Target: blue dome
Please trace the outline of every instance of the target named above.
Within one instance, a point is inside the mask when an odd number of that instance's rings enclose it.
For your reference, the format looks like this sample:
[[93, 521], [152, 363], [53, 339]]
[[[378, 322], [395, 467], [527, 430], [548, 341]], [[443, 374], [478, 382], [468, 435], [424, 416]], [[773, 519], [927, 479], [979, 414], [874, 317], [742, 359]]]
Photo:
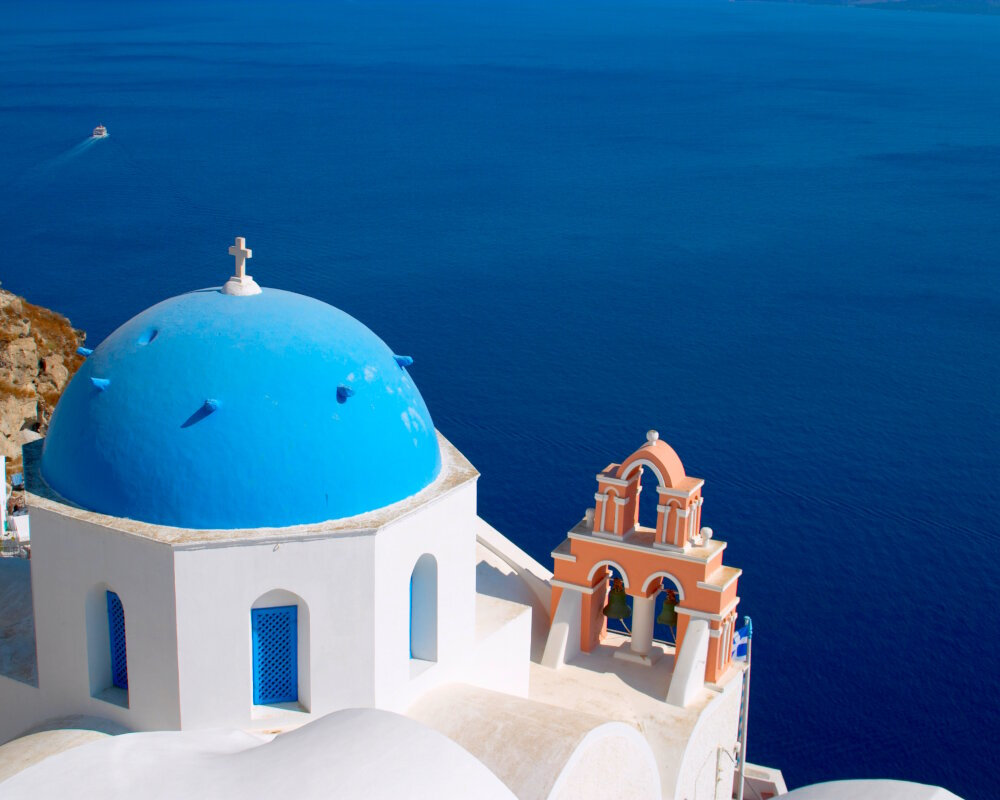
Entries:
[[91, 511], [153, 523], [189, 528], [250, 528], [315, 523], [377, 509], [413, 495], [431, 483], [440, 471], [440, 454], [432, 420], [419, 391], [386, 344], [356, 319], [321, 301], [273, 288], [252, 296], [230, 296], [208, 288], [163, 301], [126, 322], [97, 347], [70, 382], [53, 414], [42, 457], [42, 477], [61, 496]]

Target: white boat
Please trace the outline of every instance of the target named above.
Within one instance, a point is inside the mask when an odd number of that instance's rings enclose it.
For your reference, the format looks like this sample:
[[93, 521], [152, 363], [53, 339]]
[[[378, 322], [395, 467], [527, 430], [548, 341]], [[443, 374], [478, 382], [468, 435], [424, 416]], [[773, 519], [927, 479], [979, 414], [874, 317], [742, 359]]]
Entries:
[[94, 128], [92, 135], [92, 138], [104, 138], [108, 136], [107, 128], [101, 124]]

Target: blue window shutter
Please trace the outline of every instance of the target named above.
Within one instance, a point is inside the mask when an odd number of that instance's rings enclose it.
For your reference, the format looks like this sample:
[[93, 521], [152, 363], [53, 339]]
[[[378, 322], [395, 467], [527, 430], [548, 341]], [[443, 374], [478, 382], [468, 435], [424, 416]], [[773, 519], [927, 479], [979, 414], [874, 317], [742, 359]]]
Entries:
[[115, 592], [106, 591], [110, 647], [112, 686], [124, 689], [128, 689], [127, 652], [125, 623], [122, 603]]
[[251, 627], [252, 631], [254, 704], [258, 705], [298, 701], [297, 676], [297, 606], [251, 609]]

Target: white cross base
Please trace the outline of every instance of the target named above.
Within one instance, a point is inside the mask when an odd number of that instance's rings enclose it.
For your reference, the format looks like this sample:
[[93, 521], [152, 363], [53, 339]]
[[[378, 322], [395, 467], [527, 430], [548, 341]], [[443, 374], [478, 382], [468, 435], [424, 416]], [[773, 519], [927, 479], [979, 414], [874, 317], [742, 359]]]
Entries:
[[234, 296], [246, 296], [260, 294], [262, 290], [258, 284], [245, 271], [245, 261], [252, 257], [252, 250], [245, 247], [245, 237], [236, 237], [234, 245], [230, 247], [228, 251], [235, 259], [235, 273], [222, 287], [222, 293]]

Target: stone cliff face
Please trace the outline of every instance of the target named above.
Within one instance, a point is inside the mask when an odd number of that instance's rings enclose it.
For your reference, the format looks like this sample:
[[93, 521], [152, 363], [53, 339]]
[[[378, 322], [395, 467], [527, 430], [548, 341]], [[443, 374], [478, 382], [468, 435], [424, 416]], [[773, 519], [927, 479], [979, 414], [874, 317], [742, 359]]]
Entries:
[[21, 470], [21, 445], [44, 436], [53, 410], [69, 379], [83, 361], [75, 350], [84, 343], [85, 333], [72, 327], [68, 319], [53, 311], [34, 305], [11, 293], [0, 289], [0, 454], [7, 456], [7, 477]]

